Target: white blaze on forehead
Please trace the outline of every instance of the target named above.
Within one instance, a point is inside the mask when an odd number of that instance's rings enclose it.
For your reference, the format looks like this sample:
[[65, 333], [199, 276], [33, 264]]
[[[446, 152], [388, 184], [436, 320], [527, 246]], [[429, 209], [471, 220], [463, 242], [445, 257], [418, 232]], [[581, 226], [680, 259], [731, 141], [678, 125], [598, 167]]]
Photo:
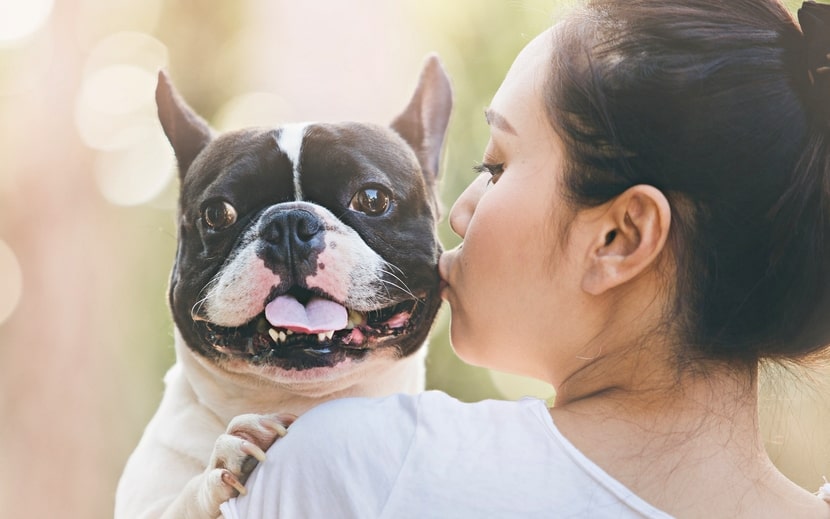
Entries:
[[300, 181], [299, 162], [302, 145], [306, 128], [312, 123], [295, 123], [286, 125], [282, 127], [276, 141], [279, 147], [292, 163], [293, 173], [293, 179], [295, 195], [295, 200], [299, 201], [303, 199], [303, 195]]

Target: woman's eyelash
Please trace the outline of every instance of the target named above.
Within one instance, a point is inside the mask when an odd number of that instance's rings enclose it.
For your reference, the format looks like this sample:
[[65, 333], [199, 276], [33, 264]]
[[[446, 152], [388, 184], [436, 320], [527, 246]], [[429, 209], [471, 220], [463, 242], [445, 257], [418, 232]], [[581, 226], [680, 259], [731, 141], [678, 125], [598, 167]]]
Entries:
[[476, 164], [473, 168], [475, 172], [482, 173], [488, 173], [492, 176], [488, 181], [488, 183], [495, 183], [504, 170], [504, 163], [499, 163], [495, 164], [489, 163]]
[[504, 163], [493, 164], [489, 163], [481, 163], [473, 166], [473, 170], [479, 173], [489, 173], [492, 175], [498, 174], [503, 172]]

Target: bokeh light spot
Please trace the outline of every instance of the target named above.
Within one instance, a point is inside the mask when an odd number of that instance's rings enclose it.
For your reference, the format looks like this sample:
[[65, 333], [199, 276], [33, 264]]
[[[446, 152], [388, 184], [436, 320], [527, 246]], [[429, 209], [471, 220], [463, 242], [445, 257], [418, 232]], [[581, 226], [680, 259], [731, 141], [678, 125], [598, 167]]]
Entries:
[[23, 285], [23, 280], [21, 268], [17, 258], [12, 249], [2, 240], [0, 240], [0, 326], [13, 313], [19, 302], [22, 295]]
[[0, 0], [0, 44], [8, 44], [27, 37], [37, 31], [47, 20], [53, 9], [53, 0]]
[[132, 206], [148, 202], [161, 193], [172, 179], [174, 170], [174, 157], [160, 125], [156, 120], [147, 118], [143, 124], [134, 124], [124, 136], [134, 143], [126, 148], [99, 152], [95, 167], [96, 180], [101, 194], [110, 202], [117, 205]]
[[133, 138], [136, 134], [131, 127], [145, 118], [148, 112], [152, 113], [155, 76], [148, 71], [135, 65], [112, 65], [96, 71], [88, 75], [83, 82], [76, 104], [76, 125], [85, 144], [92, 148], [100, 150], [112, 150], [121, 149], [134, 144]]
[[103, 39], [92, 49], [85, 63], [85, 72], [75, 107], [75, 120], [78, 131], [85, 144], [93, 149], [109, 151], [120, 150], [135, 144], [134, 138], [142, 133], [131, 130], [134, 125], [143, 126], [148, 118], [156, 119], [154, 92], [158, 70], [167, 64], [167, 49], [160, 41], [145, 33], [127, 31], [114, 34]]
[[110, 66], [120, 64], [129, 64], [137, 66], [153, 73], [168, 64], [168, 51], [166, 46], [152, 35], [143, 32], [131, 31], [121, 31], [107, 36], [96, 43], [89, 53], [85, 63], [85, 71], [89, 73]]
[[157, 27], [164, 0], [75, 0], [74, 5], [75, 20], [77, 25], [75, 35], [81, 48], [88, 49], [109, 35], [132, 31], [140, 33], [153, 33]]

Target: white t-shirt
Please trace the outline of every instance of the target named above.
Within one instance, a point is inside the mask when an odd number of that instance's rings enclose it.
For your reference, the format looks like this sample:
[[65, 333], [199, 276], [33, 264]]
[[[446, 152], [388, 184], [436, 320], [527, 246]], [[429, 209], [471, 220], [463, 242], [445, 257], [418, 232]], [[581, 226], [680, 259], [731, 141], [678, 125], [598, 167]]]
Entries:
[[666, 518], [671, 517], [638, 497], [578, 451], [556, 428], [544, 402], [533, 398], [512, 402], [490, 400], [471, 404], [462, 403], [441, 392], [431, 391], [415, 395], [396, 395], [380, 399], [345, 399], [326, 403], [306, 413], [289, 428], [289, 434], [276, 442], [246, 484], [248, 496], [234, 498], [221, 506], [225, 519], [320, 518], [442, 518]]

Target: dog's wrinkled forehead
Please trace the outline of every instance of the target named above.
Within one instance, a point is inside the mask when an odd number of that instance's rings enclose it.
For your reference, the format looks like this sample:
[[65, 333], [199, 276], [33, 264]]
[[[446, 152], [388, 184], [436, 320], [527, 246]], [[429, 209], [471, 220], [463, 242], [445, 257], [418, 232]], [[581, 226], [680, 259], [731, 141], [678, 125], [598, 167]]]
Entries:
[[[396, 191], [425, 190], [425, 183], [415, 154], [402, 138], [388, 128], [358, 123], [342, 123], [338, 124], [320, 124], [305, 126], [299, 154], [299, 170], [296, 178], [302, 193], [313, 193], [318, 195], [328, 190], [328, 184], [334, 176], [343, 176], [351, 180], [354, 186], [371, 182], [386, 185]], [[284, 138], [277, 141], [282, 144]], [[285, 140], [290, 143], [297, 141]]]
[[393, 188], [400, 198], [424, 194], [427, 188], [414, 152], [395, 132], [382, 126], [357, 123], [298, 123], [275, 128], [249, 129], [226, 133], [213, 140], [198, 156], [191, 166], [182, 186], [182, 200], [202, 200], [244, 193], [245, 203], [253, 206], [261, 203], [305, 200], [320, 203], [333, 202], [346, 203], [356, 189], [366, 184], [376, 184]]
[[197, 213], [205, 201], [217, 198], [227, 199], [235, 204], [241, 204], [236, 208], [243, 210], [274, 200], [289, 200], [293, 198], [292, 175], [292, 165], [289, 159], [277, 146], [272, 130], [246, 129], [223, 134], [212, 141], [199, 154], [190, 166], [182, 180], [180, 205]]

